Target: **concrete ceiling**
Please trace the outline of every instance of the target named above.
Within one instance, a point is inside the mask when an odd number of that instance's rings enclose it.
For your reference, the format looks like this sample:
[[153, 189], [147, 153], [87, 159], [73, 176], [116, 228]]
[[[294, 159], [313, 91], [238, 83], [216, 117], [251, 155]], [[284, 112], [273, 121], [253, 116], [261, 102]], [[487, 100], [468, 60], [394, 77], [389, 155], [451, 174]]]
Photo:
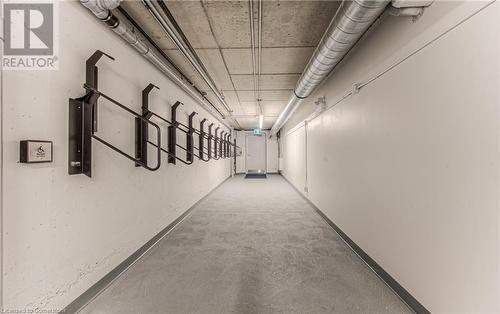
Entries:
[[[297, 81], [338, 7], [340, 1], [291, 1], [263, 0], [262, 5], [262, 49], [260, 107], [257, 101], [258, 93], [254, 91], [250, 24], [249, 1], [200, 0], [176, 1], [169, 0], [166, 4], [215, 82], [217, 86], [222, 92], [235, 117], [242, 128], [249, 129], [258, 127], [258, 115], [262, 112], [264, 119], [263, 128], [270, 128], [290, 97]], [[215, 105], [222, 107], [215, 95], [179, 51], [140, 1], [124, 1], [122, 6], [165, 52], [182, 72], [201, 90], [207, 93], [206, 97]], [[253, 0], [255, 37], [258, 29], [258, 0]]]

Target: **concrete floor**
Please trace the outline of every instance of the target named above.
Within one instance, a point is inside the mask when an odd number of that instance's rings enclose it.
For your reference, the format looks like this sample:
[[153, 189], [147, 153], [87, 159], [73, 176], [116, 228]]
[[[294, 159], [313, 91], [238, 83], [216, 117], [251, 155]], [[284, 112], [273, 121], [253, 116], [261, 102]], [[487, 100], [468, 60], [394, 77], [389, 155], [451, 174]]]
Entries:
[[333, 230], [317, 215], [311, 207], [281, 176], [271, 175], [266, 179], [248, 179], [238, 176], [226, 182], [197, 206], [190, 216], [161, 241], [145, 256], [81, 311], [81, 313], [405, 313], [411, 312], [385, 284], [350, 250]]

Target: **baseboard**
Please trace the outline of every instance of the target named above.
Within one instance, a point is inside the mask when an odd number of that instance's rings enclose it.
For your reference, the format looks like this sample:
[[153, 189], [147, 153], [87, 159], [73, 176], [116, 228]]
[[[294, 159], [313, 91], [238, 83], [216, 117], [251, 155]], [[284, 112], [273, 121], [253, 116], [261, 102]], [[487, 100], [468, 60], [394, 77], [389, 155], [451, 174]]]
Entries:
[[[235, 173], [235, 175], [244, 175], [247, 173], [245, 172], [239, 172]], [[269, 175], [272, 174], [281, 174], [278, 172], [267, 172], [265, 173]]]
[[364, 262], [392, 291], [412, 310], [417, 313], [425, 314], [430, 313], [424, 306], [403, 287], [371, 257], [360, 247], [330, 219], [298, 189], [283, 175], [281, 176], [312, 206], [315, 211], [343, 240]]
[[136, 251], [107, 274], [64, 308], [60, 313], [76, 313], [84, 307], [102, 292], [115, 280], [129, 268], [139, 260], [147, 252], [151, 249], [190, 214], [193, 209], [201, 202], [213, 193], [220, 186], [230, 178], [228, 177], [214, 188], [208, 193], [194, 204], [171, 223], [152, 238]]

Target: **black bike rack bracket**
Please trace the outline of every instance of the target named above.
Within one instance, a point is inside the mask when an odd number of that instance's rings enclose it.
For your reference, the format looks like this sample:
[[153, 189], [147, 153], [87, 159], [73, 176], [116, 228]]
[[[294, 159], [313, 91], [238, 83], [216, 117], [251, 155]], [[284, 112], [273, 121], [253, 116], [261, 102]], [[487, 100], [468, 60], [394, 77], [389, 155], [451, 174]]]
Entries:
[[211, 159], [212, 157], [212, 137], [213, 139], [212, 132], [212, 128], [214, 124], [215, 123], [211, 123], [208, 128], [208, 139], [207, 143], [208, 155], [208, 159]]
[[178, 101], [171, 107], [171, 124], [168, 128], [168, 153], [169, 151], [168, 159], [168, 163], [175, 164], [176, 164], [176, 150], [177, 144], [176, 139], [176, 130], [178, 126], [177, 121], [176, 115], [176, 111], [179, 105], [182, 105], [182, 103]]
[[220, 135], [220, 140], [219, 151], [219, 155], [221, 158], [225, 158], [224, 154], [224, 150], [225, 142], [224, 143], [225, 137], [225, 131], [222, 131]]
[[218, 141], [219, 143], [218, 135], [218, 131], [220, 128], [221, 127], [217, 127], [215, 130], [214, 143], [214, 159], [220, 159], [220, 157], [218, 155]]
[[205, 118], [200, 121], [199, 140], [199, 145], [198, 149], [199, 157], [200, 160], [204, 160], [204, 135], [205, 137], [204, 128], [204, 123], [208, 120]]
[[[69, 124], [68, 128], [69, 133], [68, 152], [68, 174], [84, 174], [91, 177], [92, 161], [92, 152], [91, 137], [93, 132], [97, 131], [97, 99], [100, 97], [96, 94], [91, 92], [86, 92], [85, 96], [74, 99], [69, 99], [68, 118]], [[104, 55], [114, 61], [113, 57], [97, 49], [86, 61], [86, 75], [85, 84], [90, 87], [96, 89], [98, 88], [98, 69], [96, 64]]]
[[193, 125], [193, 120], [194, 116], [198, 113], [193, 111], [189, 116], [188, 119], [188, 131], [186, 135], [186, 159], [187, 161], [192, 163], [194, 160], [194, 150], [193, 139], [193, 135], [195, 131]]
[[[147, 154], [149, 137], [149, 130], [148, 123], [137, 117], [135, 119], [135, 157], [143, 163], [147, 164], [148, 158]], [[149, 94], [154, 88], [159, 89], [158, 87], [151, 83], [142, 91], [142, 117], [148, 119], [153, 115], [149, 109]], [[143, 166], [140, 163], [136, 163], [134, 166], [139, 167]]]
[[93, 116], [92, 103], [94, 100], [89, 99], [95, 96], [91, 94], [88, 94], [80, 98], [74, 99], [69, 99], [69, 122], [68, 129], [69, 133], [68, 154], [68, 174], [72, 175], [77, 174], [84, 174], [91, 177], [92, 173], [92, 147], [91, 138], [93, 131]]
[[[86, 60], [86, 77], [85, 84], [91, 88], [98, 89], [98, 68], [96, 65], [99, 60], [104, 56], [105, 56], [114, 61], [115, 59], [110, 55], [103, 52], [97, 49], [92, 56]], [[97, 128], [98, 115], [97, 117], [98, 109], [98, 105], [97, 98], [91, 103], [93, 112], [92, 114], [93, 118], [93, 131], [96, 132]]]

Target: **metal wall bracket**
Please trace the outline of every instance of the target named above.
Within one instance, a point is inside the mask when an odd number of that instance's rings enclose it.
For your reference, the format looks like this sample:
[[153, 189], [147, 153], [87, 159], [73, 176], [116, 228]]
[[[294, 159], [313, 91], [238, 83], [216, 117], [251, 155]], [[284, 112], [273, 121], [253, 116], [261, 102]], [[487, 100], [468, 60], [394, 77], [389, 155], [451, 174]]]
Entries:
[[233, 141], [234, 145], [233, 143], [234, 147], [233, 145], [233, 156], [235, 159], [235, 165], [236, 163], [237, 152], [236, 137]]
[[[135, 155], [136, 159], [141, 161], [146, 164], [148, 159], [147, 154], [148, 149], [147, 149], [149, 138], [149, 128], [147, 123], [141, 119], [136, 117], [135, 120], [135, 132], [136, 136], [135, 149]], [[142, 117], [148, 120], [151, 118], [152, 114], [149, 108], [149, 94], [154, 88], [159, 89], [158, 87], [151, 83], [142, 91]], [[140, 167], [142, 165], [140, 163], [136, 163], [136, 167]]]
[[[99, 60], [104, 56], [105, 56], [114, 61], [115, 59], [111, 56], [97, 49], [91, 57], [86, 60], [86, 79], [85, 84], [90, 87], [98, 90], [98, 68], [96, 65]], [[98, 111], [98, 107], [97, 97], [93, 101], [92, 106], [93, 110], [92, 114], [93, 118], [92, 120], [93, 126], [93, 131], [97, 133], [98, 121], [98, 117], [97, 115]]]
[[221, 158], [225, 158], [225, 139], [226, 135], [224, 130], [223, 132], [222, 130], [220, 138], [219, 151], [219, 155]]
[[171, 108], [171, 124], [168, 128], [168, 153], [169, 151], [168, 159], [168, 163], [175, 164], [176, 164], [176, 149], [177, 145], [176, 140], [176, 131], [178, 127], [178, 124], [176, 116], [176, 112], [177, 108], [181, 105], [183, 105], [181, 102], [177, 101]]
[[80, 174], [82, 173], [90, 177], [91, 177], [92, 163], [92, 153], [91, 136], [93, 132], [93, 119], [91, 102], [96, 101], [89, 99], [95, 95], [91, 94], [88, 94], [84, 96], [76, 99], [69, 99], [69, 103], [68, 130], [69, 134], [68, 151], [68, 175]]
[[[200, 121], [199, 140], [199, 145], [198, 149], [199, 153], [199, 159], [204, 160], [204, 139], [205, 135], [204, 130], [204, 123], [208, 120], [204, 118], [204, 119]], [[210, 158], [210, 156], [209, 156], [207, 160], [211, 159]], [[211, 153], [207, 154], [210, 155], [210, 154]]]
[[220, 129], [219, 125], [215, 130], [214, 141], [214, 156], [213, 158], [217, 160], [220, 159], [220, 156], [218, 156], [218, 141], [219, 143], [218, 134], [218, 130]]
[[212, 141], [213, 137], [212, 134], [212, 130], [214, 123], [211, 123], [208, 128], [208, 142], [207, 146], [208, 150], [208, 158], [211, 159], [212, 157]]
[[193, 135], [195, 131], [193, 125], [193, 120], [194, 116], [198, 113], [193, 111], [189, 116], [188, 119], [188, 132], [186, 136], [186, 159], [187, 161], [192, 163], [194, 161], [194, 157], [193, 152], [194, 151], [193, 144]]
[[[187, 135], [189, 134], [189, 127], [177, 121], [176, 125], [152, 111], [148, 110], [148, 114], [144, 117], [149, 120], [151, 117], [155, 117], [164, 122], [170, 125], [169, 128], [172, 127], [174, 128], [174, 131], [179, 130]], [[189, 165], [193, 163], [193, 160], [189, 161], [190, 160], [184, 160], [176, 156], [169, 151], [160, 146], [160, 145], [150, 141], [151, 140], [147, 139], [147, 143], [157, 148], [162, 152], [167, 154], [167, 156], [183, 163]], [[195, 154], [193, 149], [189, 150], [185, 147], [177, 144], [175, 140], [175, 148], [173, 149], [179, 148], [186, 152], [186, 155], [190, 150], [193, 155]], [[195, 128], [190, 129], [194, 132], [198, 132]], [[173, 134], [171, 130], [169, 134]], [[191, 147], [194, 148], [194, 145]]]
[[[91, 135], [97, 131], [97, 102], [99, 95], [86, 90], [86, 94], [79, 98], [73, 99], [69, 99], [69, 104], [68, 119], [69, 123], [68, 163], [68, 172], [70, 175], [82, 173], [90, 177], [92, 165], [92, 156]], [[103, 55], [115, 61], [113, 57], [97, 49], [86, 61], [86, 73], [85, 84], [90, 87], [96, 89], [98, 88], [98, 69], [96, 65]]]

